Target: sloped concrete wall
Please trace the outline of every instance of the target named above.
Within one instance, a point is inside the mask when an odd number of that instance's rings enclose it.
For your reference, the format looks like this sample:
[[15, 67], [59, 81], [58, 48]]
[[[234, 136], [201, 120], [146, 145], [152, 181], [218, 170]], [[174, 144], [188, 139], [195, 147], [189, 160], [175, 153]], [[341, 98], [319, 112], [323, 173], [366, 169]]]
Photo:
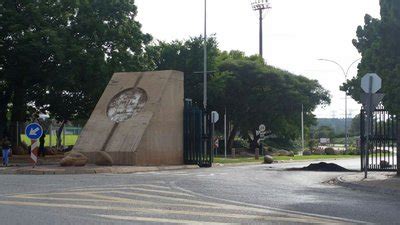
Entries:
[[[73, 150], [82, 152], [89, 157], [89, 162], [95, 162], [96, 151], [106, 151], [113, 159], [115, 165], [136, 165], [140, 166], [153, 165], [176, 165], [183, 164], [183, 111], [184, 107], [183, 82], [183, 73], [176, 71], [160, 71], [156, 72], [122, 73], [117, 73], [113, 76], [81, 134]], [[139, 113], [131, 118], [118, 123], [112, 121], [107, 115], [107, 110], [109, 105], [113, 98], [124, 91], [133, 88], [139, 88], [145, 91], [148, 99]]]

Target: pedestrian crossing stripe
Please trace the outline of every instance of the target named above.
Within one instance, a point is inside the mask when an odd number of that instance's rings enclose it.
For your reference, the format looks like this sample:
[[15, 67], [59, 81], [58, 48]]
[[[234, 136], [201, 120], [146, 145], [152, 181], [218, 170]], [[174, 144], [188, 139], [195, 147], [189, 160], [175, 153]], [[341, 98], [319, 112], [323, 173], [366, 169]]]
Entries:
[[[155, 185], [148, 186], [142, 185], [125, 185], [127, 186], [105, 187], [98, 187], [71, 189], [67, 191], [48, 193], [20, 194], [9, 196], [5, 199], [0, 199], [0, 205], [49, 207], [54, 210], [61, 208], [95, 210], [93, 216], [109, 220], [134, 221], [161, 223], [200, 224], [224, 224], [256, 222], [264, 223], [269, 222], [279, 223], [281, 222], [313, 224], [354, 224], [343, 219], [333, 219], [315, 216], [289, 213], [277, 210], [265, 209], [237, 204], [219, 202], [202, 198], [192, 193], [188, 193], [178, 189], [165, 186]], [[124, 212], [124, 215], [119, 215]]]

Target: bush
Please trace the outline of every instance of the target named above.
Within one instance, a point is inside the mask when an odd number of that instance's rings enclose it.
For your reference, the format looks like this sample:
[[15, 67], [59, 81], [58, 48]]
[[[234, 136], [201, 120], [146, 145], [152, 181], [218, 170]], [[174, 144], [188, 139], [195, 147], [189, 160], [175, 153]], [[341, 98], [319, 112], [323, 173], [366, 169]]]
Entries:
[[303, 154], [305, 156], [310, 156], [311, 155], [311, 151], [304, 151]]
[[242, 139], [238, 138], [239, 139], [235, 139], [233, 143], [233, 148], [247, 148], [249, 147], [248, 142]]

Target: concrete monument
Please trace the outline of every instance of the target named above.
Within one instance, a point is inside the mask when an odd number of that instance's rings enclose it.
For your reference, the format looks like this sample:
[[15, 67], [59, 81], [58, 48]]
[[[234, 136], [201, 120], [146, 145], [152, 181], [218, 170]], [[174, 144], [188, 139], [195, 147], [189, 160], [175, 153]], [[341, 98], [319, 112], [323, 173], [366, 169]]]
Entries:
[[115, 165], [133, 165], [140, 166], [163, 165], [176, 165], [183, 164], [183, 112], [184, 108], [183, 73], [176, 71], [159, 71], [157, 72], [115, 73], [112, 78], [86, 124], [74, 148], [75, 151], [83, 152], [89, 159], [89, 163], [94, 163], [99, 152], [105, 152], [110, 156]]

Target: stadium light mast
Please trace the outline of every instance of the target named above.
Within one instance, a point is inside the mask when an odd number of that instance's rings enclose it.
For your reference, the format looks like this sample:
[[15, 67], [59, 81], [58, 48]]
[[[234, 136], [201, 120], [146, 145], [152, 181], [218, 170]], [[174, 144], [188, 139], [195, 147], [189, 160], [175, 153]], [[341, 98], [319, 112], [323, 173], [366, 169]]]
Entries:
[[268, 0], [252, 0], [251, 3], [251, 5], [254, 11], [258, 11], [259, 13], [259, 54], [262, 58], [263, 56], [263, 11], [271, 8], [270, 3], [269, 4]]

